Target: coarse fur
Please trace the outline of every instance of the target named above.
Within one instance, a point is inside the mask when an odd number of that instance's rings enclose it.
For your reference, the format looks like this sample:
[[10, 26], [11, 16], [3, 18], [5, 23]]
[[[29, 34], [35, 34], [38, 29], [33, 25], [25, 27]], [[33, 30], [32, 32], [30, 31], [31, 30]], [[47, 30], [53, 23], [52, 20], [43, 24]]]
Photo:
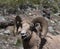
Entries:
[[24, 40], [23, 41], [23, 45], [24, 49], [39, 49], [39, 47], [41, 42], [41, 38], [34, 32], [33, 32], [30, 38], [28, 38]]
[[[16, 27], [16, 31], [17, 31], [16, 33], [18, 32], [19, 28], [18, 27], [21, 27], [21, 30], [20, 30], [21, 36], [22, 36], [23, 45], [24, 49], [39, 49], [40, 43], [41, 43], [41, 38], [44, 38], [46, 35], [47, 34], [47, 30], [48, 30], [48, 24], [44, 17], [37, 17], [37, 18], [35, 18], [31, 22], [29, 20], [26, 19], [25, 20], [22, 20], [19, 18], [18, 19], [20, 19], [20, 20], [17, 20], [17, 19], [14, 20], [16, 21], [15, 25], [16, 24], [15, 27]], [[36, 29], [36, 23], [39, 23], [41, 25], [41, 28], [40, 29]], [[19, 22], [17, 26], [17, 22]], [[21, 21], [20, 21], [21, 20]], [[22, 26], [22, 27], [21, 27]]]
[[[42, 39], [43, 38], [46, 36], [48, 29], [48, 24], [47, 20], [43, 17], [36, 17], [38, 18], [34, 18], [32, 22], [32, 23], [37, 24], [35, 23], [40, 23], [41, 27], [40, 31]], [[39, 29], [38, 28], [38, 30], [39, 30]]]
[[17, 33], [18, 35], [18, 29], [21, 29], [22, 25], [21, 22], [21, 20], [22, 22], [21, 17], [17, 16], [15, 17], [14, 26], [14, 37]]

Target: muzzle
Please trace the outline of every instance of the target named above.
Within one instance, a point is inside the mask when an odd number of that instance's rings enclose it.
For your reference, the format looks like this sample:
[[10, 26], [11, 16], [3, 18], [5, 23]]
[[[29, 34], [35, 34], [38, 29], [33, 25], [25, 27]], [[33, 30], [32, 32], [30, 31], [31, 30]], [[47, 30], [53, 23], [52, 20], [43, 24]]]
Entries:
[[23, 31], [21, 31], [21, 35], [23, 40], [28, 39], [32, 36], [31, 35], [30, 33], [29, 36], [25, 30]]
[[21, 30], [21, 35], [23, 40], [24, 40], [28, 37], [26, 31], [24, 29], [22, 32]]

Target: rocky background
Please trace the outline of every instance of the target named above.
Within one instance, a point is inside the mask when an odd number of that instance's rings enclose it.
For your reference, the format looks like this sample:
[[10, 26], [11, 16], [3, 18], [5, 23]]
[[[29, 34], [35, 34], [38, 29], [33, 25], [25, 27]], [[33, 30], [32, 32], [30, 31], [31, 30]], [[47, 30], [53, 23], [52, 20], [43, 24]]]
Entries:
[[[4, 0], [0, 0], [0, 49], [23, 49], [22, 41], [20, 35], [13, 36], [13, 32], [11, 31], [13, 31], [14, 19], [16, 15], [19, 15], [24, 18], [25, 17], [30, 17], [31, 15], [32, 18], [36, 16], [36, 15], [40, 16], [40, 15], [44, 16], [48, 22], [48, 33], [46, 39], [47, 40], [45, 46], [44, 44], [43, 48], [40, 49], [60, 49], [60, 38], [59, 40], [60, 36], [60, 26], [59, 28], [60, 24], [60, 11], [59, 13], [60, 9], [60, 4], [59, 0], [48, 0], [50, 1], [46, 0], [47, 1], [41, 0], [39, 3], [39, 0], [37, 1], [31, 1], [27, 2], [29, 1], [27, 0], [25, 2], [22, 0], [23, 1], [15, 0], [17, 1], [12, 0], [8, 1], [10, 0], [6, 0], [6, 3]], [[45, 10], [48, 9], [47, 14], [45, 13], [42, 11]], [[50, 14], [49, 16], [48, 14], [49, 12]], [[14, 1], [15, 4], [13, 4]], [[12, 3], [12, 7], [11, 5]], [[45, 14], [45, 16], [43, 15]], [[23, 3], [25, 4], [22, 4]], [[32, 4], [33, 3], [35, 4]], [[48, 16], [50, 17], [47, 17]]]

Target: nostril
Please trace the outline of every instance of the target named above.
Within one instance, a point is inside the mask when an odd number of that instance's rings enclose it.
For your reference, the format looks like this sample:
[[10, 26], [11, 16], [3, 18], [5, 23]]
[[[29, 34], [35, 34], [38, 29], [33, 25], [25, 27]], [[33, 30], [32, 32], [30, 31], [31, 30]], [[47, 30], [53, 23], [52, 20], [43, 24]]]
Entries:
[[26, 34], [25, 33], [21, 33], [22, 36], [26, 36]]
[[27, 36], [26, 33], [21, 33], [22, 39], [26, 39]]
[[21, 33], [21, 35], [24, 35], [24, 33]]

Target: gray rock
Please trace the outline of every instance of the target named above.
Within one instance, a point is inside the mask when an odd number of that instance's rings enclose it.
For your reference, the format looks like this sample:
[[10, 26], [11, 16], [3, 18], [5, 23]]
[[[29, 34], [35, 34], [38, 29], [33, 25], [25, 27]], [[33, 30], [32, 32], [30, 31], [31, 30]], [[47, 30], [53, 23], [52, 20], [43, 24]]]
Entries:
[[[47, 40], [46, 44], [43, 46], [43, 49], [60, 49], [60, 39], [59, 39], [60, 38], [60, 35], [54, 36], [54, 35], [47, 35], [50, 36], [50, 37], [46, 37], [46, 40]], [[50, 38], [51, 37], [51, 38]]]
[[4, 35], [4, 29], [0, 29], [0, 35]]
[[10, 34], [10, 30], [6, 30], [5, 29], [4, 34]]
[[58, 21], [59, 26], [60, 25], [60, 21]]
[[0, 19], [0, 26], [1, 28], [4, 27], [11, 25], [15, 24], [14, 23], [14, 21], [13, 17], [9, 18], [10, 17], [5, 17], [1, 16]]
[[54, 24], [55, 23], [52, 19], [51, 22], [52, 23]]
[[10, 37], [8, 40], [9, 43], [12, 44], [16, 44], [17, 40], [18, 39], [14, 37]]
[[55, 27], [55, 31], [60, 34], [60, 24], [58, 22], [57, 25]]
[[49, 26], [48, 29], [49, 32], [54, 32], [54, 30], [52, 26]]
[[2, 16], [0, 16], [0, 22], [6, 22], [6, 19]]
[[0, 33], [0, 35], [5, 35], [2, 33]]

